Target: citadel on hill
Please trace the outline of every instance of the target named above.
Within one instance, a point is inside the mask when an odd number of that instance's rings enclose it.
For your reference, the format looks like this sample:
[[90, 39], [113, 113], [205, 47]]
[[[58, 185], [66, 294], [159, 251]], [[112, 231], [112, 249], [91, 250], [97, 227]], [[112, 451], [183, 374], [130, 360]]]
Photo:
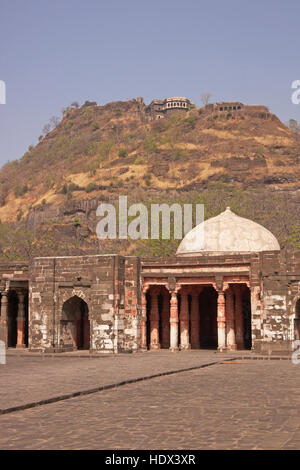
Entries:
[[[162, 100], [156, 99], [152, 100], [149, 105], [145, 105], [143, 97], [138, 97], [137, 101], [145, 114], [152, 120], [161, 119], [180, 112], [186, 112], [196, 107], [195, 104], [190, 101], [187, 97], [169, 97]], [[214, 112], [219, 113], [226, 113], [228, 118], [234, 118], [237, 112], [239, 117], [244, 110], [244, 104], [240, 102], [221, 102], [213, 104], [206, 104], [204, 107], [204, 112], [210, 113]], [[264, 114], [259, 116], [267, 118], [271, 114], [265, 106], [253, 106], [247, 106], [249, 110], [263, 113]]]

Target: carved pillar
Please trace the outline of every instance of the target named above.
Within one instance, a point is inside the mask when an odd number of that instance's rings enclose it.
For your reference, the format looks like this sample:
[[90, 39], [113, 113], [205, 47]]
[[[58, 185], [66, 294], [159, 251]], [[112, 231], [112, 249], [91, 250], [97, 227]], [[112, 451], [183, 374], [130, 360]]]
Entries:
[[141, 325], [141, 349], [143, 350], [147, 350], [147, 305], [146, 294], [146, 290], [142, 290], [141, 303], [142, 308]]
[[239, 349], [243, 349], [245, 348], [244, 339], [244, 328], [243, 307], [243, 290], [242, 286], [237, 286], [235, 289], [235, 303], [236, 325], [236, 336], [237, 348]]
[[0, 328], [0, 340], [4, 341], [6, 348], [8, 347], [8, 335], [7, 318], [8, 294], [7, 290], [2, 292], [1, 303], [1, 307]]
[[17, 341], [16, 348], [24, 348], [26, 347], [25, 342], [25, 312], [24, 299], [25, 297], [24, 292], [20, 291], [17, 292], [18, 298], [18, 305], [17, 326]]
[[231, 288], [228, 288], [226, 292], [226, 337], [227, 349], [231, 350], [235, 350], [237, 349], [235, 333], [235, 322], [234, 301], [234, 297], [233, 292]]
[[169, 292], [164, 289], [162, 291], [162, 304], [161, 325], [161, 347], [165, 349], [170, 347], [170, 305]]
[[171, 294], [170, 307], [170, 351], [174, 351], [178, 350], [178, 305], [177, 292], [172, 290]]
[[159, 336], [159, 319], [158, 298], [158, 293], [159, 293], [158, 289], [153, 288], [150, 292], [151, 292], [151, 302], [150, 323], [150, 349], [159, 349], [160, 347]]
[[190, 349], [189, 328], [189, 313], [188, 298], [188, 294], [186, 290], [181, 290], [181, 302], [180, 323], [180, 349], [184, 350], [189, 349]]
[[225, 299], [224, 292], [221, 290], [218, 291], [217, 308], [217, 315], [218, 337], [218, 350], [222, 351], [227, 348], [226, 347], [225, 328]]
[[199, 349], [200, 347], [200, 322], [199, 299], [199, 295], [202, 289], [202, 288], [198, 289], [196, 288], [191, 291], [191, 309], [190, 313], [191, 317], [191, 348], [194, 349]]

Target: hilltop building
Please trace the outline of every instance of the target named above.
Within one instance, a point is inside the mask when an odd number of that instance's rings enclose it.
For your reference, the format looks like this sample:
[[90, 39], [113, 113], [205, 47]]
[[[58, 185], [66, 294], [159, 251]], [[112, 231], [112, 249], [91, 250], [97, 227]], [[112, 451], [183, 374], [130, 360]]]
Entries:
[[145, 113], [149, 116], [151, 120], [160, 119], [175, 113], [189, 111], [194, 105], [188, 98], [184, 97], [171, 97], [161, 100], [156, 99], [151, 101], [149, 105], [145, 107]]

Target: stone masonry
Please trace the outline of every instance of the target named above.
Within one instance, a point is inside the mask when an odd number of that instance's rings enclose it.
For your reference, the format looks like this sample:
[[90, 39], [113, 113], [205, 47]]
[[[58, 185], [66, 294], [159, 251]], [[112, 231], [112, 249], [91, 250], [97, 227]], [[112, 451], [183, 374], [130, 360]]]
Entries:
[[[180, 349], [203, 347], [208, 344], [217, 349], [223, 336], [222, 349], [251, 349], [261, 352], [290, 351], [298, 334], [300, 303], [300, 253], [284, 250], [277, 252], [254, 253], [247, 255], [232, 255], [162, 259], [148, 260], [132, 256], [102, 255], [34, 258], [29, 266], [25, 263], [9, 263], [0, 265], [1, 287], [0, 339], [9, 347], [27, 347], [32, 351], [69, 351], [83, 347], [78, 338], [84, 329], [88, 339], [84, 347], [93, 352], [132, 352], [145, 349], [169, 348]], [[240, 302], [250, 304], [250, 318], [251, 342], [246, 344], [238, 325], [245, 320], [239, 320], [239, 309], [244, 308]], [[211, 343], [205, 341], [202, 325], [202, 341], [195, 329], [207, 322], [205, 310], [215, 323], [206, 330]], [[68, 318], [73, 312], [68, 303], [78, 310], [85, 309], [81, 319]], [[203, 317], [197, 319], [197, 301]]]

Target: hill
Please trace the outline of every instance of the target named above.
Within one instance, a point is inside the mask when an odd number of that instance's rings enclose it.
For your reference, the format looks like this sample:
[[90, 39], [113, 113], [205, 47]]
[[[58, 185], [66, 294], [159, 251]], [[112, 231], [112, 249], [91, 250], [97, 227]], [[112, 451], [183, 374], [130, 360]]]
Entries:
[[163, 119], [152, 119], [142, 99], [123, 102], [115, 102], [100, 106], [88, 101], [82, 107], [73, 106], [66, 109], [61, 120], [53, 119], [54, 129], [47, 128], [35, 147], [31, 146], [22, 158], [5, 164], [0, 171], [0, 208], [2, 257], [25, 257], [16, 247], [24, 244], [30, 247], [28, 254], [74, 253], [107, 251], [153, 255], [173, 253], [178, 243], [117, 241], [99, 242], [95, 234], [95, 211], [99, 201], [115, 201], [119, 195], [129, 195], [132, 202], [205, 202], [207, 217], [214, 215], [229, 205], [239, 214], [263, 224], [277, 236], [282, 246], [297, 247], [299, 243], [299, 174], [300, 136], [288, 128], [264, 106], [244, 106], [237, 112], [223, 106], [211, 105], [174, 113]]

